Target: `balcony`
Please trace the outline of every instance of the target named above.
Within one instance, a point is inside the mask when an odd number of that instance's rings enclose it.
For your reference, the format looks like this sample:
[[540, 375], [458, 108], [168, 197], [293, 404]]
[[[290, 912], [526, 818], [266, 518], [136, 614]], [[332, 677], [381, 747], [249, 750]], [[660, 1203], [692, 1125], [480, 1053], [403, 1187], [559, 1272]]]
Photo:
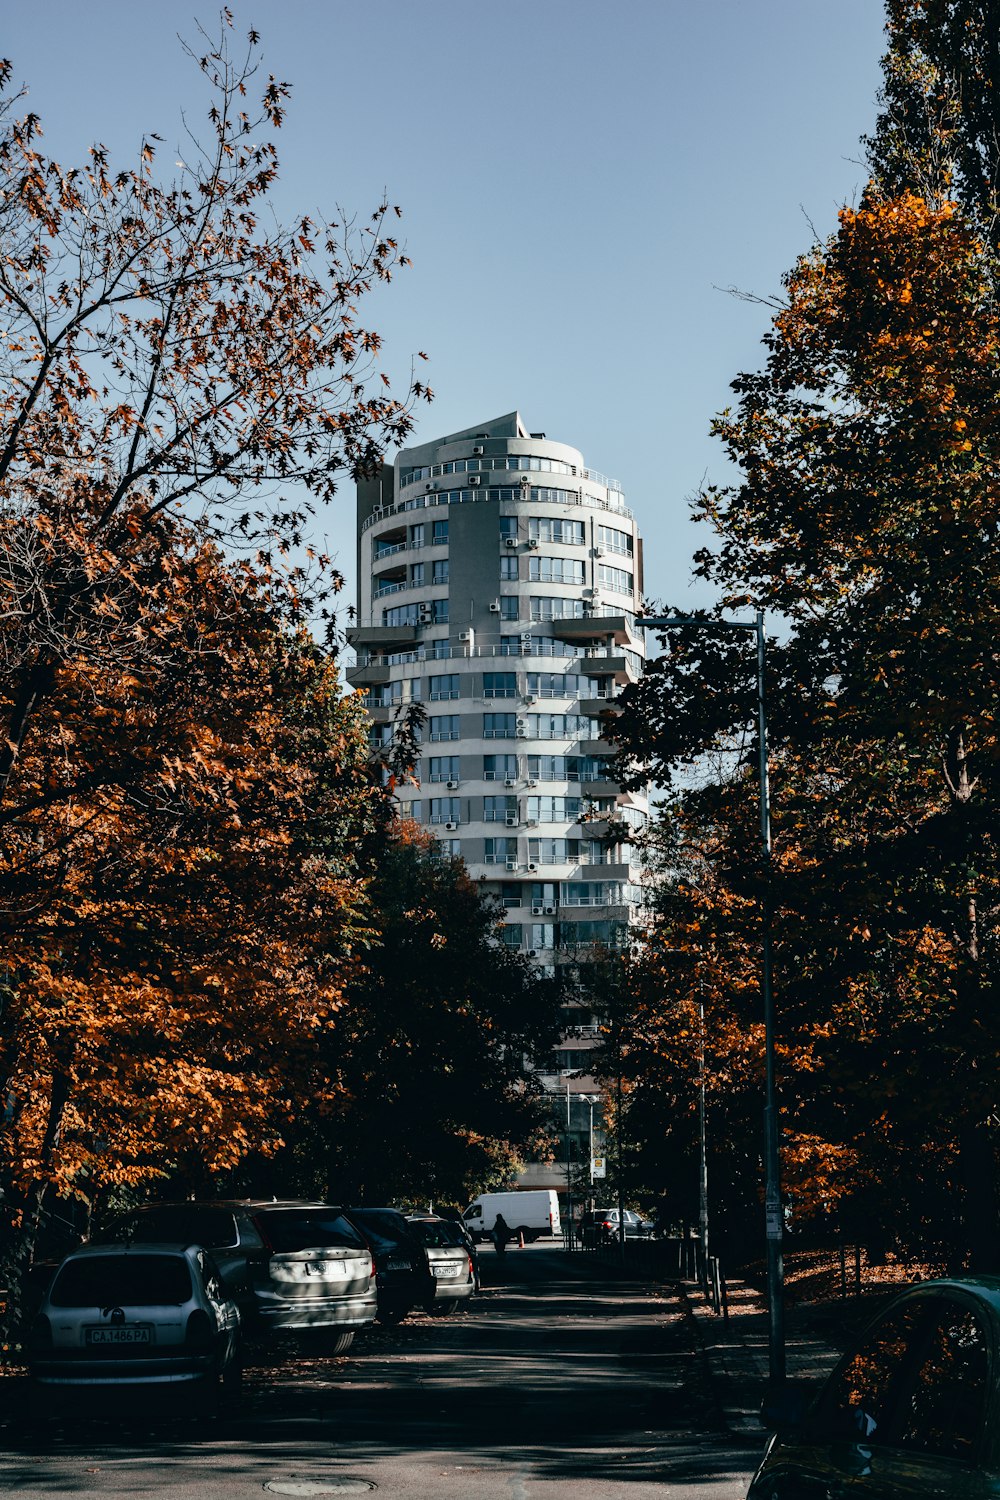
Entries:
[[355, 649], [363, 649], [367, 647], [416, 646], [419, 628], [416, 624], [408, 624], [393, 626], [382, 624], [372, 624], [353, 627], [346, 632], [348, 641]]

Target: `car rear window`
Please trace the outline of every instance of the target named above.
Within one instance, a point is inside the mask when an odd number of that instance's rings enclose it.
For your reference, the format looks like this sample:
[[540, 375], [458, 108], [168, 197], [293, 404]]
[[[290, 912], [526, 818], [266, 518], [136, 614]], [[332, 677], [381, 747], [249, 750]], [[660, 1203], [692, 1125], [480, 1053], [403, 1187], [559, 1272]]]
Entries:
[[456, 1242], [450, 1238], [444, 1225], [440, 1222], [415, 1220], [410, 1222], [410, 1227], [425, 1247], [436, 1248], [450, 1246]]
[[179, 1256], [123, 1254], [79, 1259], [68, 1262], [58, 1274], [50, 1294], [51, 1304], [61, 1307], [148, 1306], [181, 1305], [193, 1295], [190, 1270], [184, 1258]]
[[255, 1220], [267, 1244], [274, 1253], [291, 1253], [312, 1249], [335, 1247], [367, 1249], [365, 1241], [356, 1228], [341, 1214], [335, 1210], [315, 1209], [270, 1209], [257, 1212]]
[[352, 1210], [350, 1215], [376, 1250], [389, 1251], [407, 1243], [409, 1237], [406, 1227], [394, 1219], [391, 1214], [368, 1210]]
[[219, 1208], [182, 1205], [157, 1207], [144, 1210], [112, 1224], [110, 1232], [102, 1236], [103, 1240], [122, 1238], [142, 1243], [173, 1242], [185, 1244], [199, 1244], [207, 1248], [233, 1247], [238, 1241], [235, 1219], [231, 1211]]

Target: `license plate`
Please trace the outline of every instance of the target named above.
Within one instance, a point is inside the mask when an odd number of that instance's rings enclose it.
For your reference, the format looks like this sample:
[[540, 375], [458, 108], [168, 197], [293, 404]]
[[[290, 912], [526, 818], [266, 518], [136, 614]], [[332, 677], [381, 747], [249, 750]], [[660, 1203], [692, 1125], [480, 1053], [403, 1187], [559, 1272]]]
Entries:
[[434, 1278], [450, 1278], [460, 1276], [464, 1268], [462, 1266], [440, 1265], [432, 1267]]
[[390, 1271], [403, 1271], [409, 1269], [409, 1263], [403, 1260], [387, 1260], [385, 1268]]
[[85, 1329], [85, 1344], [92, 1346], [152, 1344], [152, 1329], [148, 1326], [115, 1326], [113, 1327], [94, 1327]]

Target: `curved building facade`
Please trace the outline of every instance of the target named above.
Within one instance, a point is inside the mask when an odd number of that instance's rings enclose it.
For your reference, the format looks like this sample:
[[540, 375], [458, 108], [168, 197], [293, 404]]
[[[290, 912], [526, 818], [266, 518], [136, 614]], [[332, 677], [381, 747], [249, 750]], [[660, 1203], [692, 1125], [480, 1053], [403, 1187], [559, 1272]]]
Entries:
[[420, 741], [419, 787], [405, 789], [400, 811], [430, 828], [504, 907], [506, 941], [551, 968], [598, 943], [618, 946], [638, 914], [642, 890], [630, 838], [646, 826], [646, 797], [620, 791], [606, 729], [619, 690], [642, 671], [644, 642], [634, 623], [642, 588], [642, 547], [635, 522], [616, 483], [586, 467], [580, 451], [527, 430], [516, 412], [435, 441], [403, 450], [378, 478], [359, 484], [359, 622], [349, 635], [358, 657], [347, 678], [366, 695], [375, 747], [391, 744], [394, 723], [414, 703], [426, 713]]

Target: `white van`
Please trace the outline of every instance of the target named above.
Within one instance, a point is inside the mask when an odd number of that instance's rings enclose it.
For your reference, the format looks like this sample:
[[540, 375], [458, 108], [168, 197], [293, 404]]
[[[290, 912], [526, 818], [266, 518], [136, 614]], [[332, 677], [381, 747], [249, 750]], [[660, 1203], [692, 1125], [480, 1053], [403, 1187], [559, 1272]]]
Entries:
[[523, 1232], [526, 1242], [535, 1240], [541, 1236], [557, 1236], [561, 1234], [560, 1215], [557, 1195], [554, 1190], [526, 1189], [480, 1194], [464, 1212], [463, 1219], [468, 1232], [478, 1242], [492, 1235], [498, 1213], [502, 1215], [512, 1236]]

